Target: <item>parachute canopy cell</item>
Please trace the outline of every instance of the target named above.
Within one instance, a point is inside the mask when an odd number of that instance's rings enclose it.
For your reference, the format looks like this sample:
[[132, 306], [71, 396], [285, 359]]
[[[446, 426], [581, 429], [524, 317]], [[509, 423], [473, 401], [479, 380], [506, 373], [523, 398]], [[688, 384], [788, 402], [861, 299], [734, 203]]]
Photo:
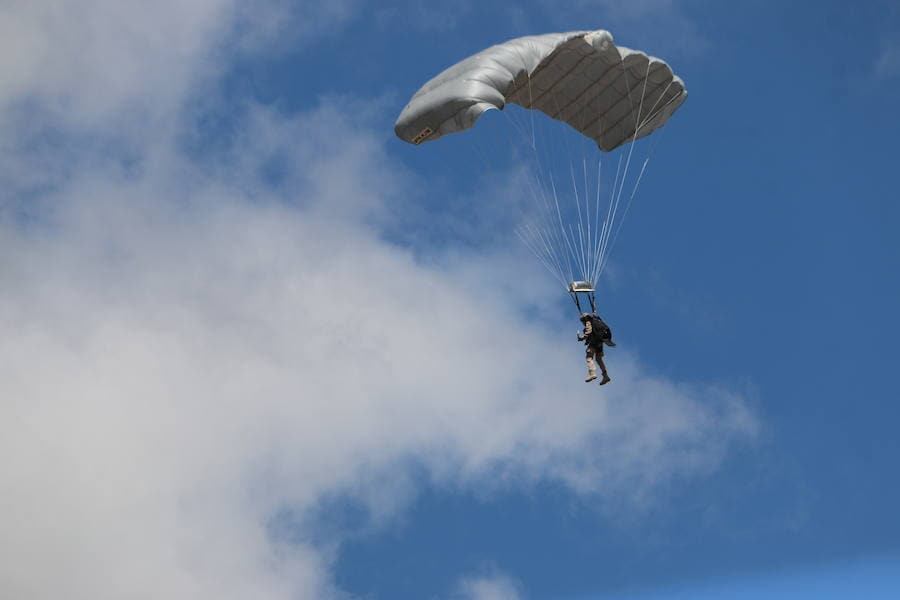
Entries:
[[528, 109], [535, 109], [566, 123], [596, 142], [603, 151], [610, 151], [626, 143], [649, 134], [663, 125], [685, 99], [687, 94], [684, 84], [664, 61], [614, 44], [610, 32], [599, 30], [548, 34], [517, 38], [484, 50], [452, 66], [428, 82], [413, 96], [396, 121], [395, 132], [402, 140], [417, 144], [472, 127], [483, 112], [490, 109], [501, 109], [510, 102]]

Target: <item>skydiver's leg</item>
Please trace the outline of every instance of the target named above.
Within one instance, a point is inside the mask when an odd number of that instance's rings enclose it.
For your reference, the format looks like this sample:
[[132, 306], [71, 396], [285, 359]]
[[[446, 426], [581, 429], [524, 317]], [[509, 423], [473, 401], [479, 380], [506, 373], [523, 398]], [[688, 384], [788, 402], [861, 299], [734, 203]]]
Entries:
[[602, 378], [599, 384], [603, 385], [611, 381], [611, 379], [608, 374], [605, 365], [602, 352], [596, 352], [595, 355], [596, 360], [600, 367], [602, 375]]
[[585, 380], [585, 382], [590, 382], [597, 378], [594, 361], [594, 351], [590, 346], [586, 346], [586, 360], [588, 371], [588, 376]]

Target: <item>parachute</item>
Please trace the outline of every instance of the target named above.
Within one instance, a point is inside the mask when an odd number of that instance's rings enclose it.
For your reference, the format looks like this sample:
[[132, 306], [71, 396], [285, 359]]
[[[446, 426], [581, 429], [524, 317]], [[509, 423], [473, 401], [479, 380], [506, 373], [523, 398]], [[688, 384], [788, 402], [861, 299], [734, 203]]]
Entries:
[[[502, 109], [509, 103], [533, 110], [565, 123], [607, 153], [652, 133], [664, 125], [688, 95], [684, 83], [663, 60], [615, 44], [608, 30], [543, 34], [514, 39], [486, 49], [455, 64], [426, 83], [413, 96], [395, 122], [395, 134], [402, 140], [417, 145], [472, 128], [485, 110]], [[585, 185], [580, 197], [573, 170], [572, 177], [577, 205], [577, 227], [564, 221], [554, 180], [542, 181], [537, 194], [544, 206], [547, 219], [542, 226], [527, 225], [519, 234], [548, 270], [560, 280], [578, 304], [579, 291], [589, 295], [593, 307], [594, 286], [606, 262], [616, 215], [631, 157], [632, 143], [620, 182], [621, 157], [606, 216], [601, 224], [599, 162], [596, 207], [592, 214], [588, 199], [587, 168], [585, 161]], [[646, 160], [628, 202], [629, 207], [646, 166]]]

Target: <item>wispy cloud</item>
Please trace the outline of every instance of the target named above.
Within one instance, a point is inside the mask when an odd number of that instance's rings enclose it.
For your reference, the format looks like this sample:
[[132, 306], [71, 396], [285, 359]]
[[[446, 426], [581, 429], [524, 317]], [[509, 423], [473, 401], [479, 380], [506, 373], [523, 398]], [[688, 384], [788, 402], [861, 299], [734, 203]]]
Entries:
[[577, 0], [563, 4], [556, 2], [545, 2], [550, 18], [560, 25], [569, 28], [602, 28], [612, 32], [617, 44], [639, 49], [664, 58], [693, 56], [706, 51], [710, 43], [703, 34], [698, 22], [690, 13], [683, 0], [633, 0], [624, 2], [617, 0]]
[[459, 584], [457, 593], [453, 596], [454, 600], [518, 600], [522, 597], [520, 584], [505, 574], [498, 572], [489, 575], [465, 578]]
[[453, 29], [457, 27], [472, 14], [473, 3], [469, 0], [459, 0], [449, 3], [394, 2], [390, 7], [380, 7], [374, 11], [374, 23], [388, 31], [393, 31], [399, 26], [414, 31], [443, 31]]
[[875, 63], [874, 70], [876, 75], [883, 78], [891, 78], [900, 76], [900, 40], [894, 37], [882, 45], [881, 52]]
[[[735, 442], [753, 436], [757, 424], [738, 395], [711, 387], [687, 387], [654, 375], [627, 353], [617, 354], [616, 384], [604, 392], [579, 382], [583, 365], [572, 359], [572, 338], [519, 322], [518, 306], [470, 283], [488, 273], [501, 280], [505, 258], [464, 256], [428, 265], [385, 240], [374, 223], [408, 188], [403, 169], [387, 155], [376, 133], [331, 105], [291, 117], [261, 106], [243, 112], [226, 147], [202, 159], [182, 148], [194, 111], [184, 105], [205, 87], [209, 58], [235, 24], [232, 4], [211, 1], [147, 12], [141, 3], [82, 3], [83, 17], [36, 8], [6, 15], [38, 51], [16, 74], [0, 99], [0, 119], [7, 123], [27, 113], [28, 125], [14, 129], [0, 148], [0, 164], [26, 169], [30, 186], [5, 188], [0, 213], [0, 469], [4, 474], [0, 592], [3, 597], [337, 598], [330, 574], [336, 539], [322, 543], [271, 535], [271, 521], [286, 508], [302, 515], [330, 493], [347, 493], [382, 516], [401, 511], [411, 491], [402, 466], [412, 458], [433, 477], [471, 486], [522, 486], [552, 478], [583, 494], [632, 496], [651, 502], [662, 482], [715, 469]], [[505, 598], [511, 584], [505, 580], [472, 580], [472, 598]], [[107, 137], [126, 121], [135, 133], [111, 152]], [[91, 40], [82, 57], [72, 55], [79, 40]]]

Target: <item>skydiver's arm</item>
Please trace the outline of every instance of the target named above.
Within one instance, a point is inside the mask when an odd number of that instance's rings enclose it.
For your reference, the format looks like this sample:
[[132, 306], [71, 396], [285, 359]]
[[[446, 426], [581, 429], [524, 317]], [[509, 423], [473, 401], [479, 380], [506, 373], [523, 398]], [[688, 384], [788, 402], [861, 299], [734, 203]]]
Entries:
[[578, 340], [581, 341], [585, 340], [592, 332], [591, 322], [589, 320], [584, 323], [584, 328], [582, 333], [578, 335]]

